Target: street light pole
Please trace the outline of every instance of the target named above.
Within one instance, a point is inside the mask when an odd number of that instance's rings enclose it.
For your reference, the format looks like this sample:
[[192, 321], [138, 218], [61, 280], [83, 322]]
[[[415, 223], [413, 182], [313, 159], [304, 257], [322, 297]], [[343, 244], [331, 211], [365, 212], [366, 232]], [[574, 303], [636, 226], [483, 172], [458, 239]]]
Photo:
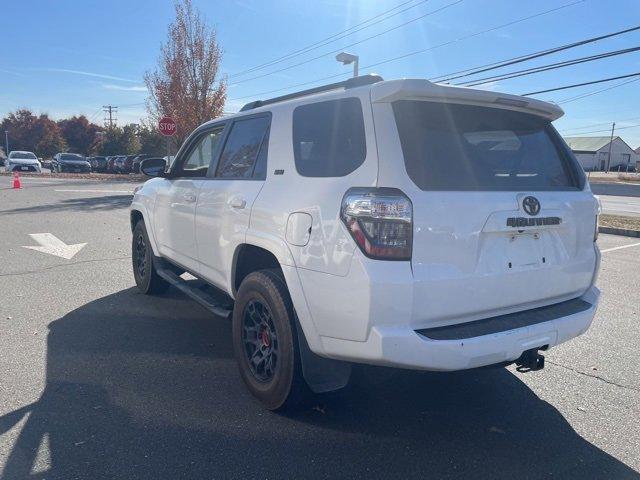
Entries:
[[6, 151], [5, 153], [8, 157], [9, 153], [9, 147], [8, 132], [9, 131], [5, 130], [5, 147]]
[[359, 73], [359, 55], [350, 54], [345, 52], [341, 52], [335, 57], [337, 61], [341, 62], [344, 65], [348, 65], [352, 63], [354, 64], [353, 71], [354, 71], [353, 78], [358, 77]]

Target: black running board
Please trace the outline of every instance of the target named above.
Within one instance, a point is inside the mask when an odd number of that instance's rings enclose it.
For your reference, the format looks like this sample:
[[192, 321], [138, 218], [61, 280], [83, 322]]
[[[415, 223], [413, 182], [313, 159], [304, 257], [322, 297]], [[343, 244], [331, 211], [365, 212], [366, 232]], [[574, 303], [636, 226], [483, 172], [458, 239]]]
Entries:
[[161, 262], [157, 262], [155, 266], [158, 275], [170, 284], [178, 289], [183, 293], [217, 316], [225, 318], [232, 314], [233, 306], [222, 301], [206, 291], [208, 284], [199, 280], [185, 280], [168, 268], [161, 266]]

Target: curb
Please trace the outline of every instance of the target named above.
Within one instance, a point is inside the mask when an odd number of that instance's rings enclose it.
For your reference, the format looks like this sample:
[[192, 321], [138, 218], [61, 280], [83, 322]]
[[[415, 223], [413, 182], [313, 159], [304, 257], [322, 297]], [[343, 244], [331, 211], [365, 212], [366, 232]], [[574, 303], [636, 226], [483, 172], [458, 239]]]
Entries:
[[616, 235], [640, 238], [640, 231], [636, 230], [622, 229], [623, 228], [606, 227], [600, 226], [598, 229], [599, 233]]

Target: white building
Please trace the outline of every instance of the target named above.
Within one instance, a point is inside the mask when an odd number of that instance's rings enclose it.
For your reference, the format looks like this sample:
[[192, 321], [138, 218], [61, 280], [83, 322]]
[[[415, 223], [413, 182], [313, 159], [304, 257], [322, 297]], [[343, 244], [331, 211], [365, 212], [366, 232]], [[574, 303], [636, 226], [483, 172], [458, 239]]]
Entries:
[[[640, 163], [640, 155], [618, 136], [614, 136], [612, 143], [610, 141], [610, 136], [604, 136], [602, 137], [564, 137], [564, 139], [571, 149], [582, 166], [587, 171], [605, 171], [609, 170], [616, 171], [624, 171], [636, 169], [637, 163]], [[611, 153], [609, 162], [609, 148], [611, 143]]]

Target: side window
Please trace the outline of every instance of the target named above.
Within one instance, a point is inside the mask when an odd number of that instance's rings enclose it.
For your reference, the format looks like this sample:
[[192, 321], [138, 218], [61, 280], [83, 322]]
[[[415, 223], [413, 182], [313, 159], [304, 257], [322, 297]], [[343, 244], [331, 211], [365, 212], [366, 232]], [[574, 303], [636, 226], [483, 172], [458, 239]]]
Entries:
[[268, 148], [270, 128], [267, 128], [256, 162], [254, 169], [253, 176], [254, 179], [259, 179], [263, 180], [266, 179], [267, 166]]
[[220, 142], [224, 128], [223, 126], [209, 132], [205, 133], [191, 150], [181, 167], [181, 172], [188, 176], [206, 176], [210, 164], [212, 160], [219, 142]]
[[300, 175], [310, 177], [338, 177], [347, 175], [353, 172], [364, 162], [366, 155], [366, 143], [363, 114], [360, 100], [356, 98], [342, 99], [315, 103], [297, 107], [293, 113], [293, 144], [296, 169]]
[[[266, 161], [266, 146], [270, 121], [268, 115], [235, 121], [229, 134], [219, 161], [216, 177], [223, 178], [235, 178], [248, 179], [254, 177], [254, 171], [258, 157]], [[259, 170], [266, 170], [266, 166], [261, 166]], [[261, 148], [264, 143], [265, 147]]]

